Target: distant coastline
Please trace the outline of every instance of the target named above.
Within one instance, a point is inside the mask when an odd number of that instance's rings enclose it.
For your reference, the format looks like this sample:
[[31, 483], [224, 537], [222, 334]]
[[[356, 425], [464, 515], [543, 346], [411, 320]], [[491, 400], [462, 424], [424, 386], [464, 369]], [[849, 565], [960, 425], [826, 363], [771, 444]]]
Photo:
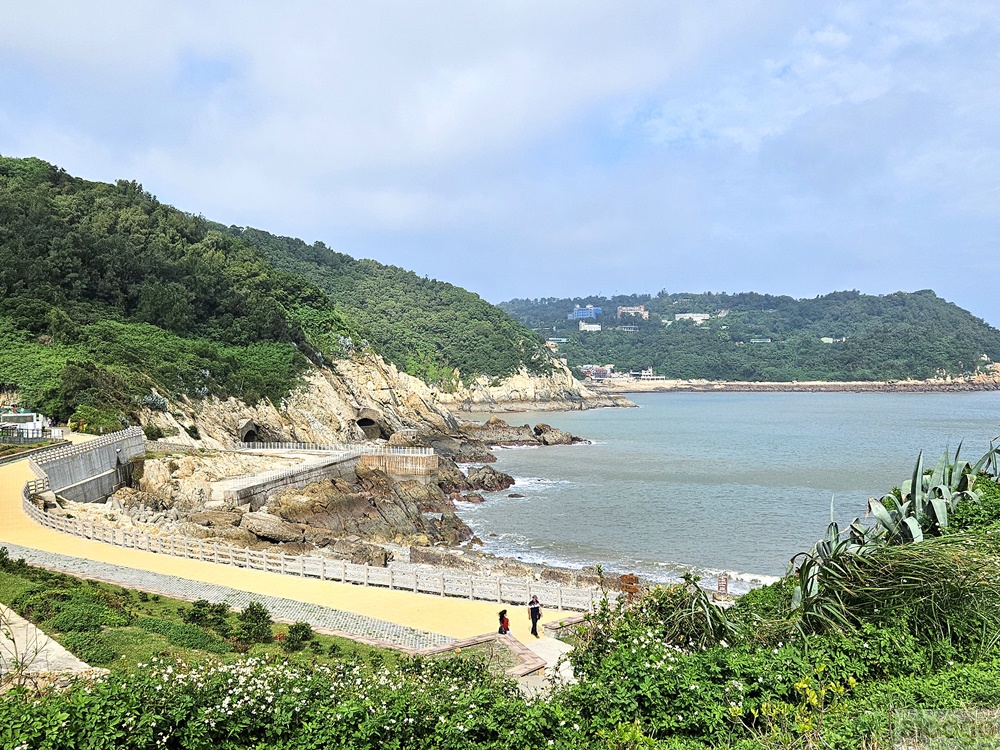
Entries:
[[587, 388], [598, 393], [607, 394], [620, 394], [670, 392], [891, 392], [911, 393], [972, 392], [1000, 390], [1000, 377], [993, 373], [989, 375], [978, 375], [965, 378], [952, 378], [925, 380], [853, 381], [801, 381], [779, 382], [688, 380], [673, 379], [663, 380], [625, 380], [601, 383], [586, 381]]

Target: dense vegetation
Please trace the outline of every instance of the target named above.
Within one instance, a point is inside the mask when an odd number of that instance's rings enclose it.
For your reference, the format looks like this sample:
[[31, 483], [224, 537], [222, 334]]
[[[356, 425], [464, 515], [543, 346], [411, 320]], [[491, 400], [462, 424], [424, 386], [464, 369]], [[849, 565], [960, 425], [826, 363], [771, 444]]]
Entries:
[[358, 260], [331, 250], [319, 241], [311, 246], [298, 239], [278, 237], [256, 229], [234, 227], [229, 230], [259, 249], [274, 267], [300, 275], [326, 292], [334, 302], [359, 322], [364, 333], [382, 354], [406, 371], [432, 382], [448, 382], [457, 367], [465, 378], [481, 374], [505, 376], [523, 367], [534, 373], [543, 372], [548, 362], [539, 337], [499, 309], [466, 290], [444, 282], [420, 277], [410, 271], [369, 260]]
[[[995, 452], [973, 467], [946, 453], [931, 472], [919, 460], [911, 478], [881, 499], [873, 526], [856, 523], [842, 532], [835, 524], [813, 549], [796, 556], [796, 566], [783, 581], [743, 596], [730, 611], [719, 610], [693, 582], [651, 589], [634, 603], [602, 604], [579, 634], [571, 657], [578, 683], [557, 686], [545, 696], [525, 699], [512, 681], [474, 661], [433, 661], [401, 657], [393, 664], [347, 657], [309, 661], [254, 657], [196, 662], [162, 659], [119, 671], [99, 683], [45, 696], [15, 690], [0, 702], [0, 742], [4, 747], [47, 748], [408, 748], [686, 748], [889, 748], [907, 734], [945, 735], [955, 748], [996, 736], [995, 707], [1000, 701], [1000, 501]], [[100, 607], [72, 607], [35, 613], [51, 625], [85, 627], [95, 635], [118, 626], [123, 615], [99, 601]], [[185, 622], [198, 625], [209, 639], [220, 637], [208, 604], [187, 611]], [[19, 607], [41, 600], [29, 592], [20, 594]]]
[[430, 380], [446, 381], [457, 367], [464, 376], [509, 374], [523, 365], [537, 370], [545, 365], [538, 338], [496, 308], [464, 290], [370, 261], [357, 261], [324, 248], [254, 230], [228, 229], [160, 203], [137, 183], [121, 180], [112, 185], [85, 181], [41, 160], [0, 158], [0, 388], [20, 389], [25, 402], [62, 421], [72, 417], [110, 429], [128, 421], [143, 397], [158, 402], [151, 390], [176, 397], [235, 396], [247, 402], [284, 397], [310, 363], [328, 362], [369, 344], [406, 370]]
[[[927, 290], [878, 296], [863, 295], [855, 291], [838, 292], [811, 299], [755, 294], [668, 294], [568, 299], [511, 300], [499, 306], [530, 327], [569, 341], [558, 348], [572, 366], [614, 364], [619, 372], [651, 367], [666, 377], [756, 381], [925, 379], [943, 373], [954, 375], [974, 371], [983, 364], [983, 354], [993, 361], [1000, 359], [1000, 331]], [[575, 305], [602, 307], [601, 332], [581, 332], [577, 322], [565, 319]], [[635, 316], [616, 317], [618, 306], [642, 304], [650, 314], [648, 321]], [[688, 313], [712, 315], [701, 323], [675, 317]], [[638, 326], [637, 333], [614, 330], [623, 325]]]

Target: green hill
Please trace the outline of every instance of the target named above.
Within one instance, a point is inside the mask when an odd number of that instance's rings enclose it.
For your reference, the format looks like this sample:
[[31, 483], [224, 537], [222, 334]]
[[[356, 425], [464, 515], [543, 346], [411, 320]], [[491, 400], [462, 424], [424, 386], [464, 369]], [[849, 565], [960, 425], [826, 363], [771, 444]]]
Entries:
[[[511, 300], [499, 306], [545, 336], [569, 339], [558, 347], [571, 366], [614, 363], [619, 371], [651, 367], [667, 377], [757, 381], [926, 379], [940, 373], [959, 374], [974, 371], [984, 363], [984, 354], [991, 362], [1000, 359], [1000, 332], [959, 307], [927, 290], [871, 297], [855, 291], [837, 292], [811, 299], [755, 294], [668, 294], [566, 299]], [[602, 324], [601, 332], [579, 331], [578, 320], [566, 320], [576, 305], [603, 308], [595, 322]], [[617, 316], [619, 306], [644, 305], [650, 319], [629, 315]], [[711, 316], [701, 320], [684, 317], [691, 314]], [[618, 330], [622, 326], [636, 326], [637, 331]]]
[[235, 396], [251, 404], [266, 396], [277, 402], [311, 364], [325, 363], [367, 343], [402, 368], [427, 378], [440, 378], [460, 367], [464, 376], [508, 374], [523, 365], [538, 369], [545, 366], [538, 337], [472, 293], [398, 269], [333, 253], [318, 243], [314, 246], [252, 230], [228, 229], [160, 203], [137, 183], [121, 180], [112, 185], [79, 179], [42, 160], [0, 158], [0, 389], [18, 389], [28, 403], [59, 419], [84, 416], [93, 426], [115, 427], [134, 414], [137, 404], [160, 404], [151, 389], [176, 397]]
[[275, 236], [257, 229], [232, 227], [229, 231], [258, 249], [274, 267], [299, 275], [322, 289], [338, 306], [359, 322], [362, 332], [381, 354], [405, 371], [433, 382], [448, 382], [452, 368], [458, 368], [465, 378], [480, 374], [499, 376], [511, 374], [523, 366], [537, 374], [548, 368], [548, 359], [539, 337], [498, 308], [465, 289], [441, 281], [420, 277], [411, 271], [370, 260], [359, 260], [331, 250], [319, 241], [311, 246], [298, 239]]

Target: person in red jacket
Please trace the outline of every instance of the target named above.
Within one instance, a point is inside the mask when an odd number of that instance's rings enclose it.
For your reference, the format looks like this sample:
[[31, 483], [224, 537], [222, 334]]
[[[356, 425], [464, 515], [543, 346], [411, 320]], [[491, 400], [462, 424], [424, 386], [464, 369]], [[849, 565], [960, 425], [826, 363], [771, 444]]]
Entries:
[[506, 609], [499, 611], [499, 625], [498, 634], [505, 634], [509, 633], [509, 620], [507, 616], [507, 610]]

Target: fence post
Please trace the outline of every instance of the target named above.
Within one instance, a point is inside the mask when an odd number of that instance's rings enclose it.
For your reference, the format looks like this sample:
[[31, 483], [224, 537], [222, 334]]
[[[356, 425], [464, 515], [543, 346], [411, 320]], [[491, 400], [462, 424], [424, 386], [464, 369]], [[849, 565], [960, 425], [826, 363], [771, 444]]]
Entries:
[[368, 587], [369, 583], [369, 567], [367, 564], [363, 566], [364, 572], [364, 586]]

